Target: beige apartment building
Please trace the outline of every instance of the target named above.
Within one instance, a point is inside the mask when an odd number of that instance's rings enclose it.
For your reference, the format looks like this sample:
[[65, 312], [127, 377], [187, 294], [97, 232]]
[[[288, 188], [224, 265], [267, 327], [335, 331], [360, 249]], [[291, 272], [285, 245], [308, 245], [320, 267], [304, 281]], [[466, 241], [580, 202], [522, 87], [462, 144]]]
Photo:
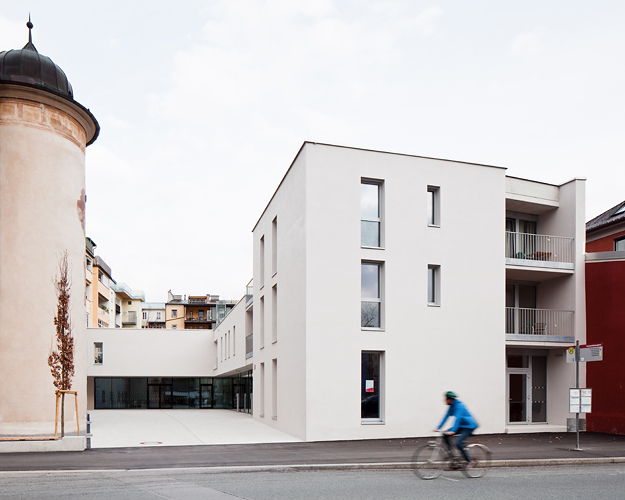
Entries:
[[142, 290], [133, 290], [125, 283], [117, 283], [113, 278], [110, 266], [100, 257], [95, 255], [96, 243], [90, 238], [86, 238], [85, 273], [85, 301], [87, 313], [87, 328], [141, 328], [141, 321], [143, 305], [146, 296]]

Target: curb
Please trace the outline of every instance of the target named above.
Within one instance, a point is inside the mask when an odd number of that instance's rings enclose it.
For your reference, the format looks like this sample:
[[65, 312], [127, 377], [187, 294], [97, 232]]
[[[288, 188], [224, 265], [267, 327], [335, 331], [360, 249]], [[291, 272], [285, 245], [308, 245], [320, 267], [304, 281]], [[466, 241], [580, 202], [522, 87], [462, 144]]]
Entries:
[[[108, 473], [149, 472], [159, 471], [214, 474], [223, 473], [275, 472], [292, 471], [322, 471], [335, 470], [339, 471], [362, 470], [409, 470], [413, 468], [414, 464], [410, 462], [385, 462], [381, 463], [354, 463], [332, 464], [308, 464], [241, 466], [185, 467], [114, 469], [68, 469], [44, 470], [0, 471], [0, 476], [14, 474], [67, 474]], [[601, 465], [616, 464], [625, 464], [625, 457], [603, 457], [601, 458], [534, 459], [504, 460], [492, 460], [488, 468], [540, 467], [561, 466]]]

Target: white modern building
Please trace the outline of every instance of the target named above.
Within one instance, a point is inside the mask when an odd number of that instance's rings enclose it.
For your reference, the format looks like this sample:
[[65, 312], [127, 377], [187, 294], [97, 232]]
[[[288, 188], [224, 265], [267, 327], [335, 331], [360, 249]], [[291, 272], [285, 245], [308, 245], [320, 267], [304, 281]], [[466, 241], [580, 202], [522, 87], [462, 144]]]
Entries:
[[476, 416], [482, 433], [566, 431], [568, 412], [568, 388], [575, 385], [574, 365], [566, 363], [565, 350], [576, 341], [585, 342], [584, 261], [584, 179], [575, 179], [559, 186], [505, 176], [505, 168], [306, 142], [303, 145], [254, 228], [254, 274], [245, 296], [213, 331], [188, 333], [189, 347], [182, 333], [150, 339], [168, 354], [151, 352], [158, 365], [145, 358], [129, 372], [119, 356], [128, 356], [129, 346], [145, 347], [148, 337], [133, 342], [130, 331], [104, 348], [104, 364], [88, 371], [98, 384], [98, 377], [158, 376], [171, 378], [188, 376], [189, 399], [203, 395], [201, 385], [213, 384], [213, 397], [220, 380], [231, 379], [227, 404], [252, 411], [255, 419], [304, 440], [370, 439], [428, 435], [444, 411], [442, 393], [455, 390]]

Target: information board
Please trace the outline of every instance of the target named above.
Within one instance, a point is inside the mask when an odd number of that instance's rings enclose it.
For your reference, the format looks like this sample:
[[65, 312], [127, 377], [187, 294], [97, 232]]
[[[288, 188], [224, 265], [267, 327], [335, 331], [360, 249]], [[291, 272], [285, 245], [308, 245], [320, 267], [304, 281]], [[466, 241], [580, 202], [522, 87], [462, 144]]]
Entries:
[[580, 388], [582, 389], [571, 388], [569, 391], [569, 413], [591, 413], [592, 389], [588, 388]]

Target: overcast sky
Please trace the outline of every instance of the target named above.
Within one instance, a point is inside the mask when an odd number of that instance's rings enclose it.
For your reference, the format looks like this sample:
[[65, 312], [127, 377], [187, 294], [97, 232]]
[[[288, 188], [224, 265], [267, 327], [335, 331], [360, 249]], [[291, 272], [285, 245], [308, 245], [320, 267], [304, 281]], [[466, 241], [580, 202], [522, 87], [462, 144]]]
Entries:
[[39, 52], [48, 56], [64, 70], [73, 86], [75, 99], [92, 111], [101, 125], [100, 137], [87, 150], [87, 233], [98, 245], [97, 253], [111, 266], [114, 279], [146, 292], [147, 301], [166, 301], [167, 289], [176, 294], [218, 294], [227, 299], [240, 299], [252, 274], [252, 228], [305, 140], [508, 167], [508, 175], [560, 184], [578, 176], [588, 178], [586, 221], [624, 200], [625, 69], [625, 1], [579, 0], [506, 2], [499, 0], [454, 1], [294, 0], [139, 1], [4, 0], [0, 12], [0, 50], [22, 47], [26, 42], [29, 10], [34, 24], [33, 41]]

